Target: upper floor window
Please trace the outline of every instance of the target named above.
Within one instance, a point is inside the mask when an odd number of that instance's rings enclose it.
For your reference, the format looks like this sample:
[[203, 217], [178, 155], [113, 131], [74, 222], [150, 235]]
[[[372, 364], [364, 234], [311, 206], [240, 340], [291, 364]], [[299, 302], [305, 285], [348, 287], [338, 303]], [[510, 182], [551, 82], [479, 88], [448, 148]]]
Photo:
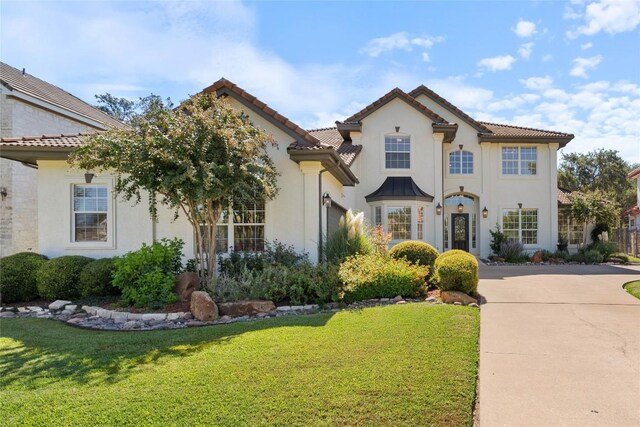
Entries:
[[473, 174], [473, 153], [466, 151], [454, 151], [449, 154], [449, 174]]
[[537, 147], [502, 147], [502, 175], [536, 175], [537, 171]]
[[410, 169], [410, 136], [397, 136], [385, 136], [385, 168], [390, 169]]
[[108, 226], [109, 222], [108, 217], [108, 207], [109, 203], [107, 186], [98, 184], [75, 184], [73, 187], [73, 196], [72, 237], [74, 242], [107, 242], [108, 238]]

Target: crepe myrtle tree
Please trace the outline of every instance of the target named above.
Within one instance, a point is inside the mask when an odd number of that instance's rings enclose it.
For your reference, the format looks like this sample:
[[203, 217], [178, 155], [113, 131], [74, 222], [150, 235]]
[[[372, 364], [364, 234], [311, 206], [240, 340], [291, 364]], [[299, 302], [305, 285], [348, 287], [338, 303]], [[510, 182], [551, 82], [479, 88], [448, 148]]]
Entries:
[[223, 210], [231, 206], [238, 208], [274, 198], [278, 192], [277, 181], [278, 174], [267, 152], [268, 146], [276, 144], [270, 135], [252, 124], [247, 115], [232, 108], [226, 101], [211, 94], [198, 94], [185, 101], [177, 108], [171, 109], [161, 102], [148, 103], [145, 109], [131, 120], [128, 128], [111, 130], [87, 136], [84, 145], [73, 152], [69, 161], [72, 166], [89, 171], [107, 171], [116, 175], [114, 191], [126, 200], [134, 200], [137, 204], [144, 197], [150, 197], [149, 210], [153, 220], [157, 219], [157, 202], [174, 211], [175, 220], [182, 212], [191, 224], [195, 235], [197, 268], [202, 283], [209, 283], [216, 271], [215, 245], [218, 221]]
[[570, 210], [570, 214], [572, 218], [584, 224], [583, 244], [586, 244], [588, 239], [587, 228], [588, 223], [604, 225], [608, 228], [613, 228], [617, 225], [620, 215], [620, 208], [613, 196], [597, 191], [591, 192], [576, 192], [572, 194], [572, 204]]

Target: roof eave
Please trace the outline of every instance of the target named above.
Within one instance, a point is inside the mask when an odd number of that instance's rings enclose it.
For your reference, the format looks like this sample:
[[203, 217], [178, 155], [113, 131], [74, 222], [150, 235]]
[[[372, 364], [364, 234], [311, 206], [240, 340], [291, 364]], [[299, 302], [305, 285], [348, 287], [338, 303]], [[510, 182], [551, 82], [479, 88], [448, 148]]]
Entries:
[[336, 127], [341, 136], [346, 140], [351, 140], [350, 132], [362, 132], [362, 126], [361, 122], [345, 122], [335, 121]]
[[450, 143], [454, 140], [457, 133], [458, 128], [458, 124], [442, 123], [432, 123], [433, 133], [444, 133], [444, 137], [443, 142], [446, 143]]
[[347, 165], [340, 157], [336, 151], [332, 149], [314, 149], [308, 150], [291, 148], [287, 148], [290, 159], [298, 163], [302, 161], [317, 161], [321, 163], [323, 167], [333, 175], [345, 186], [353, 186], [359, 183], [358, 179], [353, 173]]
[[498, 135], [494, 134], [478, 133], [479, 142], [489, 142], [502, 143], [506, 142], [523, 143], [537, 143], [542, 144], [547, 143], [559, 143], [559, 147], [562, 148], [566, 146], [574, 137], [574, 135], [562, 136], [542, 136], [538, 137], [522, 136]]
[[0, 145], [0, 157], [10, 160], [16, 161], [33, 165], [37, 165], [37, 161], [42, 160], [67, 160], [69, 155], [77, 147], [35, 147], [13, 146], [8, 146]]

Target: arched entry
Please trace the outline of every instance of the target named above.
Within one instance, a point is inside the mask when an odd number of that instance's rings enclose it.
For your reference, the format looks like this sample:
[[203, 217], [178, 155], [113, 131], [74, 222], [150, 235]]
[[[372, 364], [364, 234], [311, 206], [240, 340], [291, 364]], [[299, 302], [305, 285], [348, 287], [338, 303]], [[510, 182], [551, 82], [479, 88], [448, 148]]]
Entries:
[[444, 223], [443, 232], [444, 250], [457, 249], [463, 250], [475, 254], [479, 253], [478, 236], [478, 206], [477, 197], [471, 194], [465, 193], [456, 193], [450, 195], [445, 198], [443, 216]]

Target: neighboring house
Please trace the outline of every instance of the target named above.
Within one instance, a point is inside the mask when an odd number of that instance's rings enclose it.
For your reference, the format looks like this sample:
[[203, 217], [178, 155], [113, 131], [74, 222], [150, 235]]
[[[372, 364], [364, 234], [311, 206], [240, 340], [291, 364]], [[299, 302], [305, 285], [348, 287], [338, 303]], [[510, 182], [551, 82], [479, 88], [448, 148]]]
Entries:
[[640, 230], [640, 167], [635, 169], [628, 174], [628, 179], [636, 179], [636, 184], [637, 194], [636, 203], [628, 208], [623, 212], [623, 217], [626, 221], [626, 225], [629, 230]]
[[[118, 121], [61, 89], [6, 64], [0, 62], [0, 135], [3, 143], [10, 143], [13, 138], [35, 137], [51, 134], [64, 134], [104, 130], [112, 126], [123, 126]], [[0, 175], [0, 257], [23, 251], [38, 251], [38, 220], [37, 161], [47, 157], [44, 151], [30, 157], [22, 157], [16, 162], [10, 152], [5, 150], [1, 145]]]
[[[325, 236], [335, 230], [340, 216], [348, 208], [364, 212], [369, 224], [381, 224], [392, 236], [392, 244], [409, 238], [430, 242], [440, 251], [457, 248], [485, 257], [490, 255], [490, 231], [497, 223], [509, 237], [520, 240], [529, 251], [540, 249], [555, 250], [558, 232], [557, 151], [574, 138], [571, 134], [489, 123], [478, 122], [426, 87], [420, 86], [408, 94], [397, 88], [330, 129], [304, 130], [230, 81], [221, 79], [203, 91], [226, 97], [232, 105], [246, 112], [255, 124], [271, 133], [278, 145], [268, 150], [279, 173], [280, 193], [275, 200], [258, 204], [248, 211], [226, 213], [220, 223], [217, 248], [223, 251], [240, 250], [260, 251], [266, 241], [278, 240], [308, 252], [312, 260], [318, 259], [320, 245]], [[164, 210], [155, 224], [148, 218], [146, 200], [134, 207], [110, 196], [115, 178], [109, 175], [96, 176], [91, 184], [85, 184], [83, 171], [70, 169], [65, 160], [72, 149], [83, 142], [80, 136], [28, 139], [2, 142], [3, 156], [38, 164], [38, 211], [47, 213], [39, 216], [39, 250], [47, 255], [80, 254], [96, 257], [112, 256], [139, 248], [142, 243], [165, 237], [180, 237], [186, 241], [186, 257], [194, 256], [192, 228], [184, 217], [172, 222], [172, 213]]]

